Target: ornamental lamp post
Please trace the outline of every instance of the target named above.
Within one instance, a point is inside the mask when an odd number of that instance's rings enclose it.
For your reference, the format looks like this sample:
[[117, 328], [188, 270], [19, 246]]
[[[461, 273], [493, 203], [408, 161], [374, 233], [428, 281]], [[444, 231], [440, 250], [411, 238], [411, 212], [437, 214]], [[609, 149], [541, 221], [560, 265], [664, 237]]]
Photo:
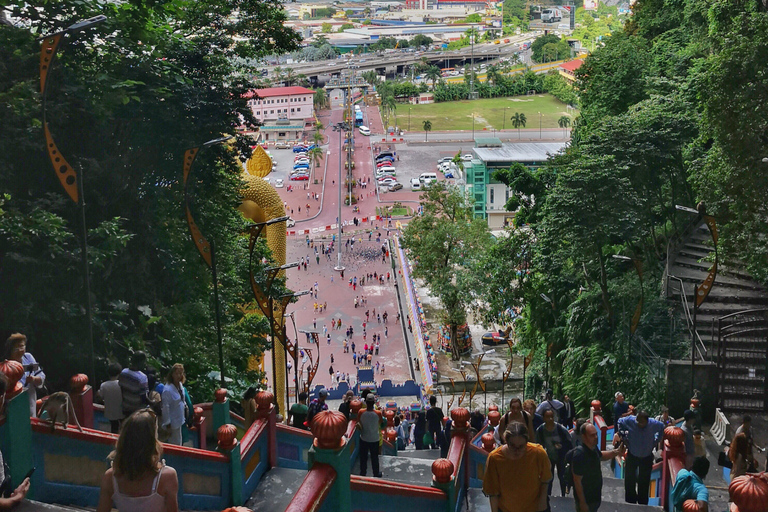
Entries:
[[644, 301], [644, 294], [643, 271], [642, 261], [636, 258], [633, 258], [622, 255], [614, 254], [611, 258], [618, 260], [625, 261], [629, 261], [633, 263], [636, 270], [639, 282], [641, 295], [632, 318], [630, 326], [630, 337], [628, 345], [628, 357], [631, 358], [631, 337], [635, 332], [639, 323], [640, 318]]
[[40, 85], [42, 98], [43, 122], [44, 134], [49, 158], [59, 180], [65, 191], [80, 210], [81, 220], [81, 240], [82, 244], [81, 259], [85, 292], [86, 318], [88, 330], [89, 360], [91, 382], [96, 386], [95, 362], [90, 284], [87, 244], [87, 233], [82, 171], [78, 180], [78, 173], [61, 154], [50, 132], [47, 121], [47, 83], [57, 50], [64, 40], [65, 36], [81, 31], [106, 21], [107, 17], [102, 14], [94, 17], [75, 23], [61, 31], [41, 38], [40, 73]]
[[184, 204], [187, 221], [191, 236], [202, 257], [211, 270], [214, 292], [214, 307], [218, 346], [220, 381], [221, 388], [225, 388], [225, 379], [223, 353], [223, 340], [221, 328], [217, 270], [215, 252], [215, 243], [213, 239], [209, 241], [204, 237], [195, 221], [190, 208], [190, 198], [188, 186], [193, 164], [200, 150], [215, 145], [225, 142], [233, 138], [232, 136], [225, 136], [210, 140], [197, 147], [189, 149], [185, 152], [183, 164], [183, 180]]

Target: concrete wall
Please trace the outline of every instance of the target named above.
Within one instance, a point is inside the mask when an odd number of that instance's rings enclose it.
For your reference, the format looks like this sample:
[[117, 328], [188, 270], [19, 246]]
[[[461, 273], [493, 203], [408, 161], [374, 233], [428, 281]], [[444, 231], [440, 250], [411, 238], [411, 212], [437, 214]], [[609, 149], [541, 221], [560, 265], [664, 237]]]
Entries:
[[[691, 360], [672, 360], [667, 362], [666, 377], [667, 382], [666, 403], [670, 410], [670, 415], [676, 418], [682, 417], [684, 411], [690, 407], [691, 391]], [[695, 367], [694, 380], [695, 389], [699, 390], [699, 399], [701, 400], [702, 420], [707, 423], [711, 423], [714, 419], [716, 404], [716, 391], [717, 368], [714, 363], [696, 361]]]

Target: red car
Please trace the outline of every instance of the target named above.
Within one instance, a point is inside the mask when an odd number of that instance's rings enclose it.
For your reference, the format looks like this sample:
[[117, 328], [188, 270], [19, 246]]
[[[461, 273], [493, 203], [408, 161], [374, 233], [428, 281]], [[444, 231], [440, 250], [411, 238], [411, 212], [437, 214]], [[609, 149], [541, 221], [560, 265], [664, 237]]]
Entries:
[[301, 181], [305, 181], [309, 179], [309, 176], [304, 174], [300, 174], [298, 175], [292, 175], [290, 178], [290, 180]]

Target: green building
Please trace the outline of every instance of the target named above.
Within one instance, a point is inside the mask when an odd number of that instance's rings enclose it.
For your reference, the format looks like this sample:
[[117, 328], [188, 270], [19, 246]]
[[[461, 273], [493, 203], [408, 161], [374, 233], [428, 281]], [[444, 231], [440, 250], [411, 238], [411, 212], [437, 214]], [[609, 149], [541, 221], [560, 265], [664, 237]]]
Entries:
[[509, 190], [506, 185], [493, 179], [492, 175], [496, 170], [508, 168], [515, 163], [520, 163], [532, 169], [540, 166], [552, 155], [558, 153], [566, 146], [566, 142], [539, 142], [503, 143], [497, 138], [477, 138], [473, 150], [473, 159], [465, 164], [466, 181], [465, 183], [466, 191], [474, 197], [474, 211], [476, 217], [487, 219], [489, 228], [493, 230], [501, 229], [512, 221], [515, 213], [506, 211], [504, 207], [509, 197]]

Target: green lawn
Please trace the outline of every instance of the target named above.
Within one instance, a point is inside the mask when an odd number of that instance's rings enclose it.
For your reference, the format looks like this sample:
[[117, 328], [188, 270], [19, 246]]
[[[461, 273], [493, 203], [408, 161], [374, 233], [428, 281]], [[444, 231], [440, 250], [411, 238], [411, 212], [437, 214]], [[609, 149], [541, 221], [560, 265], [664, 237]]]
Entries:
[[[408, 117], [410, 108], [410, 132], [423, 132], [423, 120], [431, 120], [433, 131], [456, 130], [472, 130], [474, 113], [474, 127], [476, 134], [482, 136], [484, 129], [490, 137], [494, 130], [513, 130], [511, 118], [517, 111], [526, 115], [527, 121], [525, 129], [539, 128], [539, 112], [541, 112], [541, 128], [559, 128], [557, 121], [563, 115], [569, 116], [572, 122], [578, 112], [573, 110], [566, 111], [566, 105], [548, 94], [539, 95], [436, 103], [421, 105], [398, 104], [396, 112], [398, 125], [404, 130], [408, 130]], [[390, 126], [395, 122], [391, 119]]]

